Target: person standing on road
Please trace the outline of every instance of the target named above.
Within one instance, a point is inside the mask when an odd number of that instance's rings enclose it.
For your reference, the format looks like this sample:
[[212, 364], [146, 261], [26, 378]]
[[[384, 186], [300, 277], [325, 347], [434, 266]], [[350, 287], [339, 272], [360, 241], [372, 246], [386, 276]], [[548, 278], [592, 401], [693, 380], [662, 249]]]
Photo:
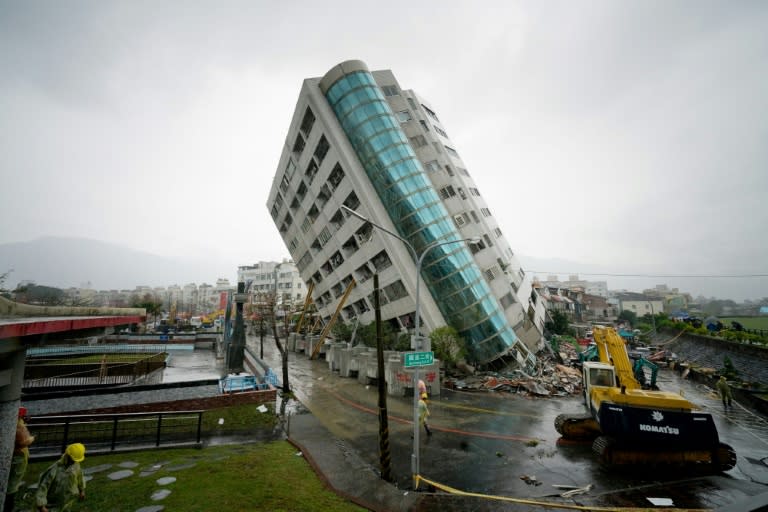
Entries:
[[418, 404], [419, 410], [419, 423], [424, 426], [426, 432], [428, 436], [433, 435], [429, 427], [427, 419], [430, 414], [427, 403], [427, 393], [422, 393]]
[[24, 406], [19, 408], [15, 439], [15, 443], [12, 458], [9, 477], [4, 504], [3, 512], [13, 512], [17, 493], [23, 482], [25, 474], [27, 469], [29, 457], [29, 447], [34, 441], [35, 437], [30, 434], [25, 422], [27, 414], [27, 410]]
[[728, 384], [725, 376], [721, 376], [719, 380], [716, 385], [719, 394], [723, 402], [724, 410], [728, 407], [732, 407], [732, 392]]
[[70, 510], [77, 499], [85, 500], [85, 483], [80, 465], [85, 456], [85, 446], [79, 442], [67, 446], [63, 455], [43, 472], [39, 478], [37, 491], [35, 495], [35, 504], [38, 512], [62, 512]]

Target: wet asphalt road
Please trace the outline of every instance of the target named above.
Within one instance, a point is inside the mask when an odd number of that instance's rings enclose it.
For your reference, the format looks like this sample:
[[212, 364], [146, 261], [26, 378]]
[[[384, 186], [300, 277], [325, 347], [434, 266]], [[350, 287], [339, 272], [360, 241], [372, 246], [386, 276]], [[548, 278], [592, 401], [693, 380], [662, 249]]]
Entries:
[[[420, 473], [430, 480], [466, 491], [485, 494], [541, 499], [561, 493], [554, 485], [592, 486], [590, 492], [575, 500], [593, 505], [616, 506], [649, 506], [648, 497], [670, 497], [676, 507], [714, 509], [752, 495], [768, 492], [768, 420], [738, 405], [726, 414], [716, 394], [704, 386], [679, 378], [673, 371], [661, 370], [659, 377], [660, 388], [672, 391], [681, 390], [688, 399], [714, 415], [721, 440], [734, 447], [738, 456], [738, 466], [729, 472], [706, 478], [681, 474], [653, 475], [608, 473], [598, 466], [589, 444], [561, 444], [552, 423], [559, 413], [584, 411], [580, 396], [556, 398], [536, 398], [504, 392], [463, 392], [444, 389], [430, 404], [430, 421], [434, 434], [429, 438], [422, 434]], [[298, 399], [336, 436], [347, 441], [372, 467], [379, 467], [376, 383], [364, 385], [330, 371], [324, 359], [309, 361], [304, 354], [289, 353], [290, 384]], [[411, 489], [412, 419], [412, 398], [387, 396], [393, 474], [400, 489]], [[270, 338], [264, 345], [265, 360], [280, 375], [279, 353]], [[258, 339], [249, 337], [248, 344], [258, 348]]]

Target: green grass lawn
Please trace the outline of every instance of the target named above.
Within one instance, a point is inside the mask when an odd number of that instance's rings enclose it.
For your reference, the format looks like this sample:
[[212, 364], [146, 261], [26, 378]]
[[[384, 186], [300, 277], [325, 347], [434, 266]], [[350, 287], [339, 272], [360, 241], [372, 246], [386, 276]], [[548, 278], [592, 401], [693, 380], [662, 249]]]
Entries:
[[[357, 511], [366, 510], [344, 500], [325, 487], [304, 458], [298, 454], [296, 448], [286, 441], [219, 446], [200, 449], [166, 449], [86, 457], [82, 465], [83, 469], [111, 463], [111, 468], [93, 474], [93, 479], [86, 484], [86, 499], [75, 506], [74, 511], [106, 512], [111, 511], [134, 511], [144, 506], [163, 505], [167, 511], [252, 511], [259, 510], [282, 511]], [[112, 481], [106, 475], [124, 468], [117, 466], [124, 462], [135, 462], [134, 474], [122, 480]], [[31, 462], [27, 472], [27, 483], [34, 483], [38, 476], [51, 462]], [[152, 501], [152, 493], [166, 488], [172, 492], [164, 500]], [[176, 477], [176, 482], [161, 486], [156, 481], [163, 477]], [[161, 466], [149, 476], [139, 476], [142, 471], [157, 465]], [[32, 497], [28, 494], [19, 506], [32, 507]]]
[[745, 328], [750, 329], [757, 329], [768, 330], [768, 316], [762, 316], [760, 317], [725, 317], [720, 319], [725, 325], [730, 326], [730, 322], [734, 320], [742, 324]]

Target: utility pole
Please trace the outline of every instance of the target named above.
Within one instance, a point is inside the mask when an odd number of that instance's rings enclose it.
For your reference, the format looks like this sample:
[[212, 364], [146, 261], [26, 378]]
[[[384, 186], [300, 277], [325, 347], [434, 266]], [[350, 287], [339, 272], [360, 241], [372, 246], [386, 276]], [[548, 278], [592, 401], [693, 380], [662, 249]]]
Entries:
[[389, 443], [388, 418], [386, 396], [383, 353], [382, 325], [379, 294], [379, 277], [377, 272], [373, 275], [374, 287], [374, 304], [376, 328], [377, 364], [377, 377], [379, 420], [379, 450], [381, 470], [381, 478], [388, 482], [392, 482], [391, 471], [391, 457]]
[[245, 333], [243, 315], [243, 303], [248, 299], [244, 292], [245, 282], [238, 282], [238, 290], [234, 297], [236, 305], [235, 323], [231, 342], [228, 350], [227, 365], [230, 373], [238, 373], [244, 371]]

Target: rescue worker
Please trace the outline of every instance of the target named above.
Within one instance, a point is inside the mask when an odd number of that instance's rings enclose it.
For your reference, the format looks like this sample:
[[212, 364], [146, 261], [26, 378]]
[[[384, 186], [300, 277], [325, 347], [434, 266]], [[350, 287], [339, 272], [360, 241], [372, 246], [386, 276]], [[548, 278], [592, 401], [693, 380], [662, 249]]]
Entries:
[[728, 384], [725, 376], [721, 376], [719, 380], [716, 385], [719, 394], [723, 402], [724, 409], [727, 409], [727, 407], [732, 407], [732, 392]]
[[85, 483], [80, 465], [85, 457], [85, 446], [80, 443], [74, 443], [67, 446], [63, 455], [43, 472], [39, 478], [37, 491], [35, 495], [35, 504], [38, 512], [61, 512], [70, 510], [78, 498], [81, 500], [85, 499]]
[[23, 482], [25, 474], [27, 469], [29, 457], [29, 447], [34, 441], [35, 437], [31, 435], [26, 425], [27, 409], [23, 407], [19, 408], [15, 438], [15, 442], [4, 503], [3, 512], [13, 512], [17, 494]]
[[418, 404], [419, 414], [419, 423], [424, 426], [426, 432], [428, 436], [433, 435], [429, 427], [427, 419], [430, 414], [427, 404], [427, 393], [422, 393]]

